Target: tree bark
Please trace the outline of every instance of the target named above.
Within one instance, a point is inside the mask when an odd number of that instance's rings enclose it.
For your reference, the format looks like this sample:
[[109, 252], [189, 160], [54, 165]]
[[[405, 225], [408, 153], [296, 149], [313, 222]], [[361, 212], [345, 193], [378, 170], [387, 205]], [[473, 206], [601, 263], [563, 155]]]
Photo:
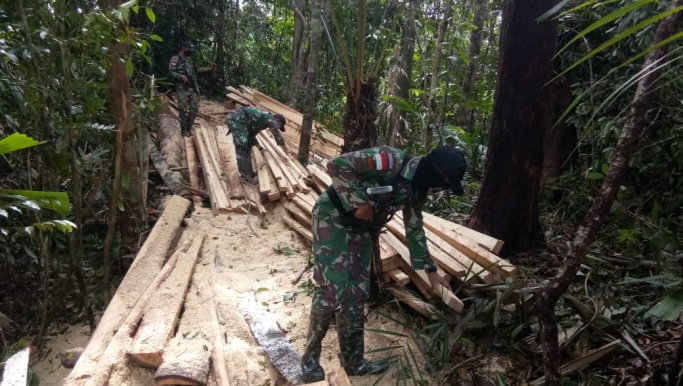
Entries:
[[[418, 6], [417, 0], [411, 0], [408, 5], [406, 14], [403, 34], [395, 66], [392, 72], [391, 95], [406, 100], [409, 98], [409, 90], [412, 84], [412, 75], [413, 59], [415, 48], [416, 25], [415, 20], [415, 11]], [[406, 132], [406, 124], [404, 114], [398, 109], [393, 107], [391, 113], [391, 119], [390, 123], [391, 127], [388, 141], [389, 145], [402, 148], [405, 144]]]
[[504, 241], [503, 255], [526, 250], [534, 247], [541, 237], [538, 212], [539, 188], [543, 159], [543, 110], [540, 100], [541, 90], [551, 73], [551, 62], [556, 48], [557, 20], [537, 22], [536, 19], [556, 4], [558, 0], [530, 0], [522, 2], [506, 0], [503, 7], [503, 21], [494, 105], [493, 120], [485, 169], [485, 177], [481, 192], [468, 223], [470, 227]]
[[342, 153], [345, 153], [373, 147], [377, 145], [377, 128], [375, 124], [377, 114], [376, 107], [377, 94], [375, 85], [373, 80], [361, 84], [360, 91], [360, 97], [356, 99], [357, 93], [355, 85], [351, 85], [347, 93], [344, 121], [345, 132], [344, 135], [344, 144], [342, 147]]
[[[640, 80], [618, 141], [615, 158], [612, 162], [599, 194], [583, 221], [572, 242], [569, 254], [555, 279], [543, 288], [539, 295], [539, 315], [544, 353], [546, 386], [559, 386], [561, 381], [557, 325], [555, 319], [554, 309], [558, 300], [566, 291], [574, 279], [602, 224], [605, 220], [620, 187], [624, 181], [631, 158], [636, 149], [639, 139], [647, 124], [646, 116], [652, 99], [653, 87], [661, 72], [660, 65], [668, 51], [669, 45], [665, 45], [649, 53], [641, 72], [642, 76]], [[683, 18], [683, 13], [677, 12], [664, 18], [658, 27], [653, 44], [654, 45], [670, 37], [677, 32]], [[683, 6], [683, 0], [670, 1], [671, 8]]]
[[487, 8], [487, 4], [486, 0], [475, 0], [474, 9], [474, 18], [473, 22], [475, 29], [471, 32], [470, 37], [469, 57], [470, 61], [466, 69], [462, 84], [462, 97], [458, 112], [460, 125], [467, 131], [472, 132], [474, 127], [474, 123], [472, 118], [471, 109], [467, 107], [469, 101], [473, 96], [475, 87], [477, 80], [477, 73], [479, 66], [479, 56], [481, 52], [481, 48], [483, 35], [484, 19]]
[[294, 24], [293, 41], [289, 79], [289, 83], [287, 88], [286, 95], [290, 107], [295, 107], [297, 102], [299, 89], [298, 85], [303, 67], [301, 67], [301, 58], [303, 55], [304, 41], [308, 31], [308, 23], [303, 14], [306, 7], [306, 0], [291, 0], [292, 8], [294, 12]]
[[317, 75], [319, 64], [319, 53], [323, 27], [321, 17], [322, 0], [313, 0], [311, 16], [311, 24], [310, 47], [306, 85], [306, 93], [298, 154], [298, 160], [304, 165], [308, 164], [308, 159], [312, 134], [312, 123], [316, 105]]
[[438, 81], [442, 55], [442, 47], [447, 31], [449, 22], [452, 16], [453, 10], [453, 0], [446, 0], [444, 7], [444, 14], [439, 27], [436, 44], [429, 92], [428, 105], [429, 112], [427, 125], [423, 131], [422, 142], [427, 150], [431, 149], [431, 144], [433, 140], [433, 131], [436, 120], [437, 113], [436, 110], [436, 90], [438, 87]]
[[[119, 214], [117, 218], [123, 242], [124, 252], [120, 255], [135, 255], [138, 250], [140, 231], [145, 219], [145, 204], [142, 200], [142, 178], [140, 174], [139, 155], [139, 141], [133, 118], [129, 78], [126, 72], [126, 64], [125, 59], [131, 50], [127, 43], [115, 43], [111, 50], [111, 82], [109, 91], [110, 99], [110, 110], [115, 124], [123, 130], [121, 147], [115, 150], [121, 154], [121, 171], [122, 181], [128, 182], [121, 190], [124, 212]], [[112, 9], [116, 8], [122, 4], [124, 0], [110, 0], [109, 4]], [[119, 27], [124, 34], [125, 23], [121, 23]], [[123, 116], [122, 111], [128, 112]]]

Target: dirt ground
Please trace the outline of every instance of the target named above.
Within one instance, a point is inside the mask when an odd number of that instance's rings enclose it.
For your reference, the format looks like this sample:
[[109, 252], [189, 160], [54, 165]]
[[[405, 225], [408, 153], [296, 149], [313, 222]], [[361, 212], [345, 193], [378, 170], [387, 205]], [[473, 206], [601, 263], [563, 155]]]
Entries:
[[[214, 216], [208, 208], [196, 208], [187, 222], [186, 232], [199, 223], [207, 236], [192, 281], [177, 334], [211, 331], [206, 285], [213, 286], [217, 293], [218, 314], [228, 336], [226, 352], [232, 386], [280, 385], [286, 384], [254, 338], [238, 306], [243, 296], [253, 294], [262, 307], [275, 316], [281, 328], [299, 353], [304, 351], [311, 299], [306, 290], [312, 274], [310, 269], [296, 286], [290, 283], [305, 264], [311, 245], [286, 226], [279, 218], [287, 215], [282, 205], [268, 204], [268, 214], [261, 218], [255, 215], [234, 214]], [[87, 325], [71, 327], [66, 333], [51, 338], [47, 345], [48, 355], [32, 367], [40, 376], [43, 385], [60, 386], [70, 371], [61, 367], [58, 356], [59, 350], [86, 346], [89, 335]], [[122, 363], [115, 369], [110, 381], [110, 385], [154, 385], [153, 372], [129, 363]], [[322, 365], [329, 372], [340, 365], [336, 355], [339, 351], [336, 330], [333, 325], [323, 343]], [[366, 332], [366, 350], [411, 344], [406, 338], [372, 332]], [[404, 328], [375, 315], [369, 315], [366, 328], [402, 332]], [[353, 385], [372, 385], [378, 376], [352, 378]], [[402, 354], [402, 348], [368, 355], [369, 359], [379, 359], [389, 355]], [[395, 384], [395, 376], [391, 372], [378, 384]], [[287, 249], [291, 255], [276, 251], [276, 249]], [[413, 347], [413, 352], [420, 352]]]

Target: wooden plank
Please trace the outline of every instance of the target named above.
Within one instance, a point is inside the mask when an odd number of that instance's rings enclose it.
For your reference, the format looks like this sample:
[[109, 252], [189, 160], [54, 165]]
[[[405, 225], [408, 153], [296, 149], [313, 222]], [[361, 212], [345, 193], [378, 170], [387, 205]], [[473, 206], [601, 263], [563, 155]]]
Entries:
[[66, 381], [66, 385], [82, 385], [94, 370], [98, 362], [113, 339], [115, 334], [143, 294], [145, 290], [155, 279], [162, 269], [169, 251], [175, 246], [180, 234], [180, 225], [190, 205], [190, 201], [178, 196], [173, 196], [169, 201], [166, 208], [149, 235], [122, 281], [89, 341], [86, 347]]
[[269, 167], [264, 168], [266, 169], [268, 175], [268, 179], [270, 187], [270, 192], [268, 195], [269, 202], [270, 201], [280, 200], [281, 194], [279, 188], [274, 177], [273, 176], [271, 171]]
[[281, 217], [282, 220], [288, 225], [303, 236], [309, 241], [312, 242], [313, 240], [313, 235], [311, 231], [303, 227], [302, 225], [295, 221], [286, 217]]
[[244, 106], [251, 106], [252, 104], [248, 101], [242, 97], [234, 93], [229, 93], [225, 96], [230, 99]]
[[[177, 354], [172, 357], [165, 359], [156, 372], [154, 377], [156, 385], [190, 385], [203, 386], [207, 384], [210, 359], [210, 353], [199, 340], [193, 340], [187, 343], [177, 343], [175, 339], [168, 350]], [[181, 345], [183, 347], [175, 347]]]
[[229, 198], [220, 178], [219, 172], [215, 167], [215, 162], [211, 160], [213, 154], [210, 150], [205, 136], [205, 132], [201, 126], [195, 132], [194, 139], [197, 151], [202, 167], [206, 188], [210, 198], [214, 215], [220, 212], [228, 212], [230, 208]]
[[[270, 170], [272, 173], [276, 181], [278, 180], [282, 180], [283, 179], [283, 175], [281, 170], [279, 166], [270, 152], [263, 153]], [[261, 146], [265, 147], [260, 138], [258, 137], [257, 136], [257, 140]]]
[[270, 148], [276, 152], [281, 161], [281, 167], [291, 174], [290, 181], [294, 187], [305, 193], [307, 193], [311, 190], [303, 179], [303, 175], [292, 159], [281, 147], [277, 145], [273, 136], [269, 130], [265, 135], [263, 131], [259, 133], [266, 142], [270, 144]]
[[[192, 138], [186, 137], [184, 139], [185, 144], [187, 161], [188, 165], [189, 176], [192, 189], [198, 191], [200, 190], [198, 174], [197, 161], [197, 156], [195, 150], [194, 144]], [[193, 194], [193, 202], [197, 205], [201, 205], [201, 198], [198, 194]]]
[[270, 184], [269, 184], [267, 167], [265, 161], [261, 152], [255, 145], [252, 149], [252, 156], [256, 165], [256, 170], [258, 175], [259, 185], [259, 194], [270, 194]]
[[395, 297], [424, 316], [434, 320], [439, 319], [439, 311], [435, 306], [420, 299], [409, 291], [408, 289], [398, 286], [392, 285], [386, 285], [382, 288], [390, 293]]
[[172, 338], [190, 282], [205, 236], [202, 236], [199, 242], [194, 243], [190, 249], [179, 257], [179, 261], [167, 279], [161, 283], [143, 311], [142, 321], [135, 334], [131, 348], [127, 353], [129, 358], [145, 367], [158, 368], [162, 362], [162, 353], [168, 341]]
[[211, 365], [213, 369], [217, 385], [218, 386], [231, 386], [225, 353], [225, 336], [218, 317], [218, 306], [214, 294], [215, 290], [212, 284], [207, 291], [211, 299], [209, 306], [211, 315], [215, 338], [213, 347], [211, 353]]
[[302, 209], [297, 206], [290, 203], [285, 203], [284, 206], [287, 211], [297, 220], [304, 226], [308, 227], [310, 230], [312, 226], [311, 216], [305, 213]]
[[308, 214], [312, 213], [312, 211], [315, 205], [317, 200], [314, 200], [313, 196], [305, 194], [297, 194], [295, 198], [291, 199], [303, 208]]
[[275, 318], [259, 306], [253, 295], [249, 295], [244, 298], [240, 305], [244, 316], [248, 324], [253, 335], [264, 350], [273, 364], [287, 381], [292, 384], [299, 384], [303, 382], [300, 365], [301, 358], [296, 350], [279, 327]]
[[409, 275], [412, 282], [428, 300], [435, 296], [435, 291], [431, 288], [431, 284], [426, 273], [422, 270], [414, 270], [410, 268], [411, 266], [409, 252], [407, 248], [401, 242], [396, 236], [391, 233], [385, 233], [380, 236], [382, 238], [398, 252], [404, 262], [406, 268], [404, 272]]
[[402, 267], [402, 259], [399, 253], [384, 240], [384, 238], [380, 238], [380, 256], [382, 263], [383, 271], [385, 272]]
[[313, 164], [309, 164], [307, 167], [311, 173], [314, 180], [314, 182], [316, 178], [325, 188], [329, 187], [332, 183], [332, 178], [324, 171], [322, 169], [319, 165]]
[[497, 256], [490, 251], [480, 246], [473, 241], [455, 232], [449, 232], [441, 226], [425, 222], [425, 227], [433, 232], [442, 239], [457, 249], [465, 255], [480, 265], [504, 278], [511, 277], [515, 278], [519, 276], [518, 268], [507, 261]]
[[433, 224], [441, 226], [452, 231], [460, 234], [476, 242], [480, 245], [498, 255], [504, 244], [503, 241], [481, 233], [459, 224], [452, 222], [429, 213], [423, 212], [423, 216], [426, 222], [428, 221]]
[[240, 199], [245, 198], [246, 194], [240, 181], [240, 176], [237, 164], [237, 159], [232, 136], [216, 135], [216, 141], [219, 153], [219, 157], [222, 162], [222, 169], [224, 172], [227, 180], [229, 192], [229, 197], [233, 199]]
[[244, 188], [247, 195], [248, 201], [252, 203], [252, 204], [258, 211], [260, 215], [265, 215], [267, 212], [266, 208], [262, 204], [256, 187], [251, 185], [245, 185]]
[[285, 162], [280, 156], [276, 149], [277, 146], [273, 146], [266, 138], [261, 132], [257, 136], [259, 142], [263, 146], [267, 148], [273, 157], [276, 162], [278, 166], [289, 183], [294, 189], [299, 189], [300, 187], [299, 181], [293, 176], [292, 172]]
[[401, 286], [403, 286], [409, 283], [410, 283], [410, 277], [406, 274], [400, 269], [394, 269], [389, 271], [385, 271], [388, 276], [397, 284]]
[[30, 348], [27, 347], [11, 356], [4, 364], [2, 383], [3, 386], [26, 386], [28, 379], [28, 368], [30, 353]]
[[338, 368], [333, 371], [327, 374], [326, 378], [330, 386], [352, 386], [350, 381], [344, 369], [342, 368]]

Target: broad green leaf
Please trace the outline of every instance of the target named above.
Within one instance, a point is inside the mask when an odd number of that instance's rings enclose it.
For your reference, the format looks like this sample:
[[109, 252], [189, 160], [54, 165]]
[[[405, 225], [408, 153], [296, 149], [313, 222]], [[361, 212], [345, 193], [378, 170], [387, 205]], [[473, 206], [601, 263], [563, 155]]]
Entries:
[[594, 173], [589, 173], [587, 176], [588, 179], [597, 180], [603, 179], [605, 177], [602, 173], [596, 172], [592, 172]]
[[680, 6], [661, 13], [646, 20], [622, 32], [585, 55], [550, 81], [553, 82], [582, 63], [586, 61], [600, 52], [631, 35], [637, 31], [655, 23], [669, 15], [683, 10], [683, 6]]
[[156, 19], [155, 13], [153, 11], [150, 7], [147, 7], [146, 10], [146, 14], [149, 20], [153, 23], [155, 23]]
[[41, 143], [28, 136], [18, 133], [14, 133], [0, 140], [0, 155], [2, 155], [15, 151], [35, 146], [41, 144]]
[[414, 112], [414, 110], [412, 106], [403, 98], [399, 97], [395, 97], [394, 100], [393, 105], [397, 110], [407, 112]]
[[679, 290], [669, 294], [646, 313], [645, 316], [656, 316], [666, 321], [672, 321], [677, 319], [683, 309], [683, 290]]
[[601, 168], [602, 173], [605, 175], [609, 174], [608, 173], [609, 167], [607, 163], [604, 163]]
[[129, 77], [132, 77], [134, 70], [133, 64], [130, 58], [128, 58], [126, 62], [126, 72]]
[[667, 38], [656, 44], [651, 46], [637, 55], [628, 60], [618, 67], [623, 67], [644, 56], [656, 49], [666, 45], [682, 37], [683, 37], [683, 32], [680, 32], [674, 35]]
[[150, 40], [151, 39], [155, 41], [162, 42], [163, 40], [159, 35], [153, 34], [150, 36]]
[[131, 9], [137, 14], [139, 13], [139, 6], [135, 5], [137, 6], [133, 6]]
[[594, 30], [599, 28], [610, 22], [615, 20], [637, 8], [642, 7], [643, 5], [656, 1], [654, 0], [641, 0], [627, 6], [620, 8], [613, 12], [601, 18], [583, 30], [571, 40], [560, 50], [556, 53], [555, 57], [556, 57], [567, 48], [572, 44]]
[[130, 172], [124, 172], [121, 176], [121, 187], [123, 187], [125, 189], [129, 188], [131, 182], [132, 176]]
[[68, 215], [71, 209], [71, 205], [67, 194], [63, 192], [35, 191], [23, 190], [0, 189], [0, 195], [7, 195], [35, 201], [41, 207], [52, 210], [63, 216]]

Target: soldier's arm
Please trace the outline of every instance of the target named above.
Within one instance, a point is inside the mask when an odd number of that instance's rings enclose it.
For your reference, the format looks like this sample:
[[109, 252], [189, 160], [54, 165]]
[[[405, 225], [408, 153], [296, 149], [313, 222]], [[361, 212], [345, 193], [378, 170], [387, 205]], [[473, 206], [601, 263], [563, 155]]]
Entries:
[[357, 170], [352, 159], [345, 155], [333, 158], [327, 165], [327, 170], [332, 179], [332, 185], [335, 189], [345, 210], [348, 212], [358, 208], [363, 205], [370, 204], [368, 197], [360, 185], [361, 175]]
[[282, 146], [280, 147], [286, 148], [286, 145], [283, 136], [282, 136], [280, 131], [277, 127], [277, 124], [273, 122], [275, 121], [270, 121], [274, 123], [269, 125], [269, 128], [275, 139], [277, 145]]
[[177, 70], [178, 58], [179, 57], [176, 56], [172, 57], [169, 63], [169, 74], [171, 79], [175, 82], [181, 81], [181, 74], [176, 71]]
[[412, 268], [416, 270], [421, 269], [428, 269], [435, 266], [431, 259], [427, 244], [427, 240], [423, 225], [423, 218], [421, 208], [417, 208], [410, 206], [403, 209], [403, 214], [404, 224], [410, 255]]

